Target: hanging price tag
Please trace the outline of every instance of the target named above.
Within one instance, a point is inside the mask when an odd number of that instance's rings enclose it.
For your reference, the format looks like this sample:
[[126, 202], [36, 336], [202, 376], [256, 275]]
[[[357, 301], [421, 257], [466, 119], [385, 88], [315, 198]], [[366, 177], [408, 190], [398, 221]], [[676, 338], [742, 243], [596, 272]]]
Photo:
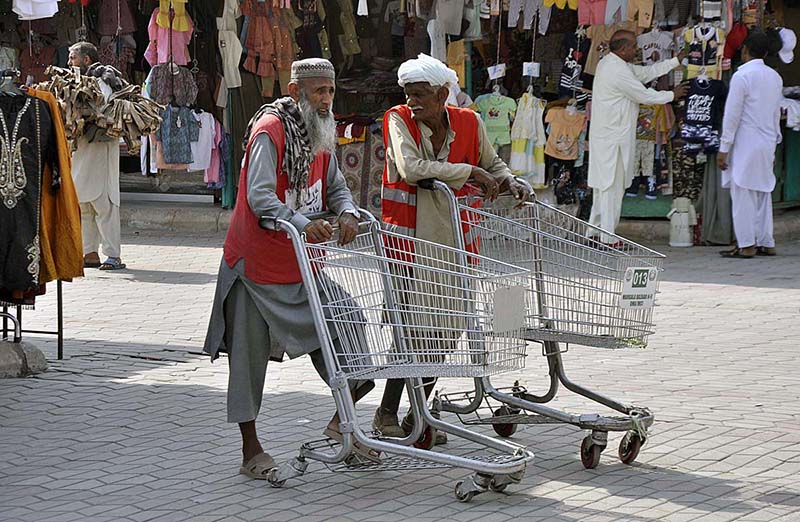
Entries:
[[540, 63], [536, 62], [524, 62], [523, 67], [523, 76], [538, 78], [540, 75]]
[[504, 77], [506, 72], [506, 64], [503, 63], [488, 67], [487, 72], [488, 70], [489, 78], [492, 80], [498, 79]]

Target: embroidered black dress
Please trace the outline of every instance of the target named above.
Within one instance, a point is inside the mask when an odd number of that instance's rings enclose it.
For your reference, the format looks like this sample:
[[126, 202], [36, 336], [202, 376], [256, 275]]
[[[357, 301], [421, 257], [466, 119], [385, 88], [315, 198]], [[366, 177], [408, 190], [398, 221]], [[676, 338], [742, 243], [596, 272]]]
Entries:
[[47, 104], [41, 100], [23, 95], [0, 95], [0, 289], [7, 291], [29, 291], [39, 286], [40, 246], [39, 240], [42, 179], [45, 164], [54, 165], [55, 147], [51, 117]]

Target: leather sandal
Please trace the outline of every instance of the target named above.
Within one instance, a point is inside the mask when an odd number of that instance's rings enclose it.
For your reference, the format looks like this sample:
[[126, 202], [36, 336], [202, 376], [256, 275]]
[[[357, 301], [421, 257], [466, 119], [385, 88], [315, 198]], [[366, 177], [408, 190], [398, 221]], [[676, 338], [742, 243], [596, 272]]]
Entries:
[[749, 254], [745, 254], [743, 251], [747, 249], [740, 249], [738, 248], [733, 251], [721, 253], [722, 257], [728, 258], [749, 259], [755, 257], [755, 253]]

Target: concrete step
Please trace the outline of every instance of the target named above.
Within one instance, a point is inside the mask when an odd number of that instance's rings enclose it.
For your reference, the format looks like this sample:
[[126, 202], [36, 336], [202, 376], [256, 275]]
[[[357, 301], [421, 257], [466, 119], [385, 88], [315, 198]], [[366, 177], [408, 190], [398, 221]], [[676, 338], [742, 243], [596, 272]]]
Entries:
[[[135, 230], [148, 230], [187, 233], [213, 233], [226, 231], [230, 223], [232, 212], [207, 203], [187, 203], [136, 201], [122, 201], [121, 218], [123, 227]], [[665, 244], [669, 241], [670, 223], [665, 219], [623, 219], [616, 233], [637, 242]], [[777, 241], [800, 239], [800, 209], [775, 211], [774, 234]]]

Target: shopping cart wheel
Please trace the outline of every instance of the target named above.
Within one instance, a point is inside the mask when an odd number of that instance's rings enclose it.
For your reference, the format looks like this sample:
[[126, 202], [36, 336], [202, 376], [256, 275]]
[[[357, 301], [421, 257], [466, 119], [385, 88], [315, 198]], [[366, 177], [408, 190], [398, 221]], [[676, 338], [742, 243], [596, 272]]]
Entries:
[[643, 441], [637, 432], [628, 431], [620, 442], [618, 453], [621, 462], [625, 464], [632, 464], [637, 458], [643, 443]]
[[[492, 426], [495, 432], [500, 436], [506, 438], [511, 437], [516, 432], [518, 425], [514, 423], [494, 423]], [[494, 411], [493, 416], [496, 417], [502, 417], [519, 414], [521, 410], [517, 409], [512, 409], [504, 405]]]
[[587, 436], [582, 441], [580, 453], [582, 463], [586, 469], [595, 469], [599, 464], [602, 452], [605, 448], [593, 442], [591, 436]]
[[271, 487], [276, 488], [280, 488], [284, 486], [286, 482], [286, 479], [278, 480], [278, 467], [273, 468], [268, 472], [267, 479]]
[[510, 482], [498, 482], [493, 478], [489, 485], [489, 489], [494, 492], [501, 493], [506, 490]]
[[413, 444], [414, 447], [419, 449], [430, 450], [434, 447], [435, 443], [435, 430], [431, 426], [427, 426], [419, 440]]
[[464, 490], [464, 481], [460, 481], [456, 483], [454, 491], [455, 496], [459, 501], [463, 503], [467, 503], [471, 501], [477, 492], [473, 490]]

